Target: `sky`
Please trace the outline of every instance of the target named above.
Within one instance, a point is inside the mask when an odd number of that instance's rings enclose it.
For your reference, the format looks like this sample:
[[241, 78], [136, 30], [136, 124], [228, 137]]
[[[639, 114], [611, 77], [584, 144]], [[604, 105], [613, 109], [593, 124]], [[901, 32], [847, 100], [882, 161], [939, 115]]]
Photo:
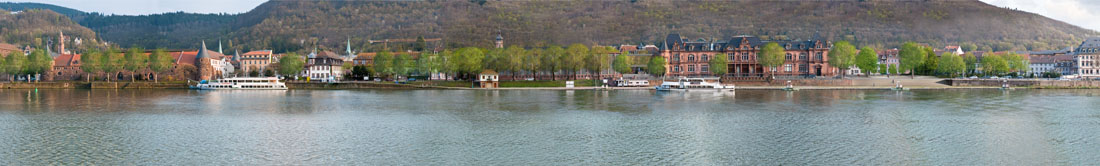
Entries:
[[[58, 5], [88, 12], [98, 12], [106, 14], [129, 15], [136, 15], [161, 13], [181, 11], [193, 13], [245, 13], [267, 0], [0, 0], [1, 1], [28, 2], [37, 2]], [[1038, 14], [1085, 28], [1100, 31], [1100, 0], [980, 0], [995, 6], [1013, 8]]]
[[1085, 28], [1100, 31], [1100, 0], [980, 0], [995, 6], [1013, 8], [1020, 10], [1034, 13], [1075, 25]]

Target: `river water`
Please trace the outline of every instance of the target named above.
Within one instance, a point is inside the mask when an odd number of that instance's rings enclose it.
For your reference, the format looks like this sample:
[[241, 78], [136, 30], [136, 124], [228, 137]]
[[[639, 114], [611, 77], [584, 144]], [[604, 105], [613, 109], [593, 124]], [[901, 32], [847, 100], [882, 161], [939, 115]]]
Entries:
[[917, 90], [906, 92], [874, 90], [805, 90], [796, 92], [743, 90], [725, 93], [695, 92], [510, 90], [490, 91], [461, 90], [215, 91], [162, 90], [21, 90], [0, 89], [0, 165], [455, 165], [953, 165], [1083, 165], [1100, 163], [1100, 90]]

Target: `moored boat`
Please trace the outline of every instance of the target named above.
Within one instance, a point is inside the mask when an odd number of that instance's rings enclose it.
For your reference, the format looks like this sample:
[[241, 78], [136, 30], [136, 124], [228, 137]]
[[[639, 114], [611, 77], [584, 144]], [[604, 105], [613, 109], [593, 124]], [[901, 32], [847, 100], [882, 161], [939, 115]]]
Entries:
[[282, 82], [281, 82], [275, 77], [260, 77], [256, 78], [252, 77], [240, 77], [236, 78], [219, 79], [211, 81], [203, 80], [197, 85], [193, 87], [194, 89], [209, 90], [237, 89], [246, 90], [286, 90], [287, 86]]
[[733, 91], [735, 88], [735, 86], [726, 86], [716, 82], [709, 82], [702, 78], [681, 78], [674, 82], [669, 82], [667, 81], [654, 88], [659, 91]]

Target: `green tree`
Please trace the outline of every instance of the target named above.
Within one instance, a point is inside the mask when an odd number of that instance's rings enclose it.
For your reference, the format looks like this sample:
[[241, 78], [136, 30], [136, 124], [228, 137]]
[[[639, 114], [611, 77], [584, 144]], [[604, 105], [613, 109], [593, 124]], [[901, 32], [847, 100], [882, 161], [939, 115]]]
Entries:
[[419, 52], [424, 52], [424, 51], [426, 47], [426, 42], [423, 36], [418, 36], [416, 39], [414, 49]]
[[551, 45], [546, 49], [542, 51], [540, 56], [541, 62], [540, 69], [551, 74], [551, 80], [556, 80], [556, 73], [562, 70], [562, 64], [561, 57], [564, 56], [564, 50], [561, 46]]
[[456, 73], [460, 75], [464, 75], [464, 78], [471, 78], [480, 72], [484, 69], [482, 65], [485, 58], [485, 51], [479, 48], [473, 47], [464, 47], [466, 48], [461, 48], [454, 53], [454, 58], [449, 58], [448, 65], [452, 66]]
[[82, 62], [81, 69], [86, 73], [86, 77], [87, 81], [91, 81], [92, 74], [100, 71], [100, 59], [103, 54], [97, 50], [91, 50], [82, 55]]
[[784, 64], [785, 58], [784, 56], [785, 52], [784, 48], [779, 46], [779, 44], [775, 42], [770, 42], [765, 45], [760, 52], [757, 59], [760, 64], [768, 69], [766, 69], [770, 74], [774, 72], [776, 67]]
[[900, 66], [900, 70], [905, 70], [909, 71], [912, 77], [914, 77], [919, 66], [923, 64], [926, 56], [923, 49], [915, 43], [911, 42], [907, 42], [902, 45], [902, 48], [899, 53]]
[[585, 59], [589, 54], [589, 48], [582, 44], [573, 44], [566, 47], [565, 54], [562, 58], [561, 63], [563, 65], [562, 69], [571, 73], [574, 81], [577, 79], [577, 73], [586, 66]]
[[[0, 74], [8, 74], [6, 67], [8, 66], [6, 58], [0, 58]], [[21, 56], [17, 54], [19, 53], [14, 52], [12, 52], [7, 55], [3, 57]]]
[[123, 61], [121, 56], [119, 56], [120, 53], [114, 49], [108, 49], [103, 56], [100, 56], [100, 65], [99, 70], [107, 74], [106, 80], [110, 83], [111, 77], [116, 77], [116, 72], [120, 72], [118, 71], [121, 70]]
[[1028, 58], [1027, 58], [1022, 55], [1018, 55], [1015, 53], [1011, 52], [1003, 56], [1005, 60], [1006, 61], [1009, 68], [1009, 72], [1018, 73], [1026, 73], [1029, 69], [1030, 61], [1029, 63]]
[[516, 80], [516, 77], [520, 72], [523, 68], [523, 65], [525, 57], [528, 56], [527, 51], [523, 48], [516, 45], [512, 45], [505, 49], [504, 52], [505, 57], [500, 59], [500, 63], [506, 71], [512, 74], [512, 80]]
[[49, 71], [52, 67], [51, 65], [52, 59], [45, 50], [39, 49], [34, 49], [31, 54], [26, 57], [26, 65], [23, 69], [25, 74], [27, 74], [29, 79], [32, 74], [35, 76], [35, 82], [39, 81], [42, 73]]
[[174, 63], [174, 59], [163, 49], [155, 49], [150, 55], [147, 62], [148, 62], [147, 67], [148, 68], [153, 71], [154, 79], [155, 82], [159, 82], [159, 74], [163, 72], [167, 71], [171, 68]]
[[665, 65], [667, 64], [666, 59], [661, 56], [653, 56], [650, 60], [647, 65], [647, 72], [655, 76], [656, 76], [660, 77], [665, 75], [666, 73], [666, 69]]
[[939, 58], [939, 63], [937, 67], [936, 72], [944, 76], [954, 77], [961, 73], [965, 72], [966, 67], [961, 56], [959, 56], [951, 52], [944, 52]]
[[24, 74], [23, 73], [27, 57], [21, 53], [12, 52], [7, 56], [5, 58], [4, 65], [0, 67], [4, 68], [5, 73], [9, 75], [9, 81], [14, 81], [16, 75]]
[[613, 67], [615, 71], [624, 74], [631, 72], [631, 60], [627, 55], [623, 54], [616, 56], [613, 62]]
[[301, 56], [292, 52], [280, 58], [277, 67], [279, 73], [286, 75], [298, 75], [304, 68], [305, 63], [305, 59]]
[[936, 55], [934, 50], [930, 47], [923, 47], [923, 53], [925, 53], [925, 56], [924, 61], [921, 65], [918, 70], [921, 71], [917, 74], [928, 75], [935, 75], [938, 73], [935, 73], [938, 66], [939, 56]]
[[539, 49], [534, 49], [530, 50], [526, 50], [524, 53], [527, 55], [523, 56], [522, 62], [523, 66], [522, 69], [530, 73], [536, 78], [538, 78], [537, 74], [540, 69], [542, 63], [541, 59], [542, 61], [541, 53]]
[[385, 78], [394, 73], [394, 69], [393, 64], [394, 66], [395, 57], [388, 51], [383, 51], [378, 53], [373, 59], [373, 65], [375, 72], [379, 75], [375, 77], [381, 77]]
[[890, 73], [897, 74], [901, 74], [899, 68], [898, 70], [898, 65], [894, 64], [889, 64], [887, 70], [888, 74]]
[[709, 72], [713, 75], [718, 77], [722, 77], [724, 75], [728, 72], [727, 58], [727, 54], [717, 54], [712, 58], [710, 59], [708, 63], [709, 67]]
[[418, 73], [430, 75], [434, 73], [439, 73], [442, 68], [441, 66], [444, 58], [442, 58], [440, 54], [424, 54], [422, 53], [421, 57], [416, 60], [416, 69]]
[[829, 65], [837, 68], [841, 70], [841, 75], [843, 78], [844, 71], [848, 70], [851, 66], [855, 65], [856, 48], [847, 41], [840, 41], [833, 44], [833, 48], [830, 48], [828, 61]]
[[605, 70], [609, 69], [611, 61], [609, 55], [614, 48], [603, 46], [594, 46], [586, 57], [585, 62], [585, 68], [595, 79], [599, 79], [600, 73]]
[[135, 81], [135, 76], [137, 72], [145, 69], [148, 65], [144, 57], [144, 50], [136, 47], [131, 47], [125, 54], [123, 58], [124, 62], [123, 68], [131, 73], [131, 82]]
[[393, 70], [393, 74], [397, 75], [398, 76], [408, 76], [410, 72], [412, 59], [411, 55], [407, 53], [401, 53], [393, 60], [393, 64], [392, 66]]
[[1009, 66], [1007, 62], [1003, 56], [997, 55], [992, 55], [983, 57], [982, 62], [982, 68], [985, 73], [992, 75], [996, 75], [1000, 76], [1009, 71]]
[[889, 76], [890, 73], [889, 72], [887, 64], [879, 64], [878, 67], [878, 72], [881, 74]]
[[967, 53], [962, 56], [965, 67], [966, 74], [973, 74], [976, 72], [978, 65], [977, 67], [978, 62], [976, 56], [971, 53]]
[[873, 48], [867, 47], [863, 47], [855, 58], [855, 65], [861, 69], [865, 72], [867, 76], [870, 76], [878, 66], [878, 59], [877, 54]]

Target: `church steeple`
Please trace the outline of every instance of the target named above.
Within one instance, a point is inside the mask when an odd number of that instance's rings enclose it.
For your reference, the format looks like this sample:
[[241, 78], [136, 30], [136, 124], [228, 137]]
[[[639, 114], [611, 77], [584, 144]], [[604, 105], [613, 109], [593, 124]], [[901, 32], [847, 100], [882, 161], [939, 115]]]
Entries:
[[347, 55], [351, 56], [352, 55], [354, 54], [351, 49], [350, 40], [350, 36], [347, 41], [346, 48]]
[[498, 48], [503, 48], [503, 42], [504, 38], [503, 38], [501, 33], [499, 32], [498, 31], [498, 36], [496, 38], [495, 43], [495, 47]]
[[221, 54], [224, 54], [222, 47], [222, 42], [219, 40], [218, 46], [219, 50], [217, 51]]

